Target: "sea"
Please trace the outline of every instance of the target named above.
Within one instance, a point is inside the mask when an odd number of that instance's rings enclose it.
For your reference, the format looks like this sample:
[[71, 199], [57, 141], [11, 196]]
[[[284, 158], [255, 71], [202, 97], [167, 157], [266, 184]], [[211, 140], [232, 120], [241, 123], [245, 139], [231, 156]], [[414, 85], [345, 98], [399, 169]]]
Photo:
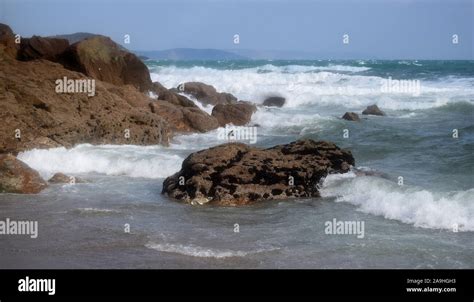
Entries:
[[[163, 179], [180, 170], [182, 162], [190, 153], [224, 143], [218, 129], [207, 133], [174, 136], [169, 146], [100, 145], [81, 144], [69, 149], [29, 150], [17, 156], [48, 179], [57, 171], [82, 178], [84, 183], [52, 185], [37, 195], [0, 194], [0, 219], [38, 221], [38, 238], [21, 235], [0, 235], [0, 268], [337, 268], [474, 268], [474, 61], [355, 60], [347, 61], [322, 60], [168, 61], [147, 60], [152, 79], [170, 89], [186, 82], [197, 81], [212, 85], [220, 92], [228, 92], [243, 100], [261, 104], [268, 96], [281, 96], [287, 100], [282, 108], [259, 106], [249, 125], [257, 128], [257, 138], [253, 146], [264, 148], [304, 138], [331, 141], [352, 151], [356, 164], [350, 173], [330, 175], [320, 183], [321, 197], [259, 202], [253, 205], [240, 207], [195, 206], [174, 201], [161, 194]], [[328, 225], [336, 221], [364, 223], [363, 237], [347, 232], [328, 232]], [[387, 116], [360, 115], [363, 109], [375, 103]], [[357, 112], [361, 118], [360, 123], [340, 119], [345, 112]], [[213, 109], [190, 98], [210, 114]]]

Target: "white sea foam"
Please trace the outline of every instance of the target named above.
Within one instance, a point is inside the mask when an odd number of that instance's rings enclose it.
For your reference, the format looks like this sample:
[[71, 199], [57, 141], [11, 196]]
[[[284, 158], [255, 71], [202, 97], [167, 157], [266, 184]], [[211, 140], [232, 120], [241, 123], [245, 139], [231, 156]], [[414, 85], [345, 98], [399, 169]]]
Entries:
[[97, 208], [78, 208], [73, 211], [82, 214], [102, 214], [115, 213], [119, 213], [119, 211], [111, 209]]
[[221, 249], [207, 248], [194, 245], [173, 244], [167, 243], [156, 243], [150, 242], [145, 245], [148, 248], [162, 252], [174, 253], [189, 256], [207, 258], [215, 258], [219, 259], [233, 257], [244, 257], [248, 255], [260, 253], [274, 250], [276, 249], [260, 249], [248, 251]]
[[83, 144], [67, 150], [65, 147], [43, 150], [36, 149], [18, 154], [18, 158], [26, 163], [31, 167], [39, 171], [43, 177], [48, 178], [56, 172], [60, 172], [68, 174], [83, 173], [102, 173], [108, 175], [124, 175], [132, 177], [159, 178], [166, 177], [178, 171], [180, 168], [183, 158], [175, 154], [171, 154], [162, 147], [154, 146], [140, 146], [124, 145], [126, 146], [109, 145], [95, 146], [87, 144]]
[[474, 231], [474, 189], [447, 193], [435, 193], [425, 190], [408, 186], [402, 187], [388, 180], [376, 177], [357, 177], [352, 172], [351, 174], [329, 175], [324, 182], [320, 193], [325, 197], [334, 196], [338, 202], [347, 202], [357, 206], [359, 210], [372, 214], [414, 225], [418, 227], [453, 230], [453, 226], [457, 225], [460, 231]]
[[318, 129], [322, 130], [327, 125], [326, 122], [336, 119], [335, 117], [329, 116], [322, 116], [318, 114], [308, 114], [289, 112], [284, 109], [270, 109], [260, 108], [252, 117], [252, 123], [258, 124], [262, 128], [259, 128], [259, 133], [264, 134], [270, 132], [274, 135], [287, 135], [291, 133], [294, 134], [301, 134], [302, 129], [309, 127], [311, 129]]
[[[442, 106], [460, 99], [472, 99], [474, 92], [471, 80], [461, 79], [449, 79], [437, 81], [421, 81], [421, 88], [420, 95], [415, 97], [411, 94], [401, 92], [382, 93], [383, 78], [375, 76], [362, 75], [356, 72], [367, 70], [367, 67], [361, 67], [338, 65], [326, 67], [293, 65], [285, 66], [264, 65], [264, 66], [243, 69], [225, 70], [196, 66], [189, 68], [179, 68], [175, 66], [150, 68], [152, 79], [160, 82], [168, 88], [176, 87], [181, 83], [191, 81], [200, 81], [214, 86], [217, 90], [232, 93], [240, 99], [260, 103], [267, 97], [271, 95], [279, 95], [288, 99], [284, 107], [297, 107], [312, 104], [327, 106], [341, 106], [347, 108], [361, 108], [376, 102], [383, 109], [399, 110], [406, 109], [411, 110], [424, 109]], [[343, 71], [354, 71], [351, 73], [340, 73]]]

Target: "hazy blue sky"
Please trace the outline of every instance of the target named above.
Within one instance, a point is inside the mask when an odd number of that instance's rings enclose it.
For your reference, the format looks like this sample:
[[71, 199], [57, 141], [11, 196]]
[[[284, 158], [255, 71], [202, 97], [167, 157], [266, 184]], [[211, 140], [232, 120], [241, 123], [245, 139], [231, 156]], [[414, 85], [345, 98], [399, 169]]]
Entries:
[[[286, 0], [239, 1], [235, 0], [178, 0], [160, 1], [132, 0], [126, 1], [96, 0], [0, 0], [0, 22], [9, 24], [15, 32], [24, 36], [39, 35], [49, 35], [78, 32], [100, 33], [111, 37], [118, 42], [123, 42], [123, 34], [131, 34], [131, 44], [126, 47], [135, 50], [156, 50], [180, 47], [230, 49], [236, 48], [264, 50], [293, 50], [326, 54], [352, 54], [369, 58], [409, 58], [418, 59], [449, 58], [454, 59], [473, 58], [474, 0], [421, 0], [334, 0], [330, 1]], [[240, 45], [233, 45], [233, 34], [240, 34]], [[348, 46], [342, 43], [342, 35], [348, 33], [350, 38]], [[459, 45], [452, 44], [452, 34], [459, 35]]]

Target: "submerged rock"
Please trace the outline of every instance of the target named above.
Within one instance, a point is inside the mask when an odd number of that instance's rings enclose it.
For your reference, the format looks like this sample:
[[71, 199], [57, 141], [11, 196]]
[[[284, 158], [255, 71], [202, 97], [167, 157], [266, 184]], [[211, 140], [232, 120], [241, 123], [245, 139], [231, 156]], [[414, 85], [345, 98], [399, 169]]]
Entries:
[[385, 114], [382, 110], [381, 111], [377, 105], [370, 105], [361, 113], [364, 115], [372, 115], [385, 116]]
[[264, 106], [275, 107], [282, 107], [285, 103], [286, 99], [282, 97], [274, 96], [266, 98], [263, 103]]
[[342, 120], [343, 119], [350, 121], [360, 121], [360, 119], [357, 113], [351, 112], [347, 112], [342, 116]]
[[0, 193], [9, 193], [32, 194], [37, 193], [47, 187], [47, 183], [41, 177], [38, 172], [29, 167], [29, 166], [12, 155], [4, 155], [0, 155]]
[[73, 176], [69, 176], [65, 174], [58, 172], [59, 173], [55, 173], [48, 181], [50, 183], [54, 184], [67, 183], [71, 184], [78, 183], [84, 183], [85, 181], [80, 178], [75, 177]]
[[344, 173], [349, 171], [354, 162], [351, 152], [341, 149], [331, 142], [317, 141], [307, 139], [265, 149], [260, 149], [240, 143], [228, 143], [191, 154], [185, 159], [179, 172], [165, 179], [162, 192], [172, 198], [193, 204], [202, 204], [207, 203], [221, 205], [243, 205], [262, 200], [281, 199], [300, 197], [319, 197], [317, 184], [330, 173]]

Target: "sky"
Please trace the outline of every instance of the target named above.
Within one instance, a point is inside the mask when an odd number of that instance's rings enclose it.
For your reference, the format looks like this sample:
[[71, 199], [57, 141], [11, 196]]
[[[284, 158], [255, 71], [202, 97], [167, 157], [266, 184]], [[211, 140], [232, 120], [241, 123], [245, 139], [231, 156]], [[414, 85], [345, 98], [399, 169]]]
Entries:
[[[10, 25], [14, 32], [23, 36], [39, 35], [43, 36], [79, 32], [88, 32], [106, 35], [123, 44], [125, 35], [130, 35], [130, 43], [126, 47], [133, 50], [159, 50], [177, 48], [250, 49], [257, 50], [296, 51], [339, 57], [363, 57], [369, 59], [474, 59], [474, 0], [286, 0], [158, 0], [118, 0], [0, 0], [0, 22]], [[239, 34], [239, 44], [234, 43], [235, 34]], [[349, 40], [348, 45], [342, 42], [347, 33]], [[453, 35], [457, 35], [458, 43], [453, 45]]]

